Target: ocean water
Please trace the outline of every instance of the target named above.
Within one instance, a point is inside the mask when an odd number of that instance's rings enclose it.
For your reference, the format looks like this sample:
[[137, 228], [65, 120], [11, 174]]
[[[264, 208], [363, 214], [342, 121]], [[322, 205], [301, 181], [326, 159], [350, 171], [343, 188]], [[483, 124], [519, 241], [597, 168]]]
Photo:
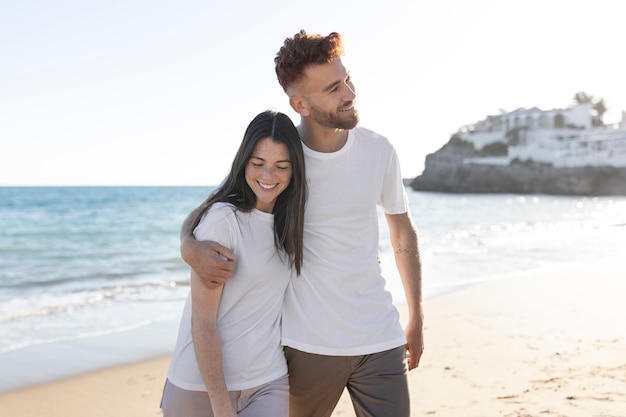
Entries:
[[[170, 353], [174, 345], [179, 316], [188, 290], [188, 269], [179, 256], [179, 228], [187, 213], [209, 194], [213, 187], [0, 187], [0, 392], [89, 370]], [[623, 257], [626, 249], [626, 197], [577, 197], [530, 195], [463, 195], [417, 192], [407, 189], [412, 214], [419, 231], [424, 277], [424, 297], [431, 297], [485, 280], [503, 279], [537, 270], [549, 270], [576, 263], [604, 262]], [[405, 302], [401, 284], [394, 263], [382, 212], [380, 250], [382, 267], [395, 303]]]

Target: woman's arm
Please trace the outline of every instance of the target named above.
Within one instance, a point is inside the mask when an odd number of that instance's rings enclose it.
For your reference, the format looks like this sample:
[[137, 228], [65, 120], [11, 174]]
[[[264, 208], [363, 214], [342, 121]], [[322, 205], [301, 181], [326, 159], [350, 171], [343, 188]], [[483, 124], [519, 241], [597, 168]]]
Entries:
[[222, 417], [237, 417], [230, 399], [225, 380], [223, 366], [221, 341], [217, 326], [217, 315], [223, 287], [209, 288], [205, 285], [199, 276], [192, 271], [191, 276], [192, 320], [192, 337], [198, 365], [210, 399], [214, 415]]

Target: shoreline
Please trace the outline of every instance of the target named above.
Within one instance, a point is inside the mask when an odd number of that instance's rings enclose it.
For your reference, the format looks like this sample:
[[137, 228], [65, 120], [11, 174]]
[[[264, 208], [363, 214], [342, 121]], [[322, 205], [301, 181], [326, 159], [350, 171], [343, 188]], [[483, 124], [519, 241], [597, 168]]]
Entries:
[[0, 353], [0, 396], [5, 393], [66, 379], [90, 373], [149, 360], [168, 355], [173, 350], [177, 333], [178, 317], [170, 322], [159, 322], [127, 331], [65, 341], [30, 346], [12, 351]]
[[[519, 416], [622, 417], [626, 400], [626, 329], [623, 324], [626, 308], [622, 298], [626, 285], [623, 277], [626, 261], [613, 261], [608, 263], [570, 266], [548, 271], [535, 271], [501, 279], [481, 282], [425, 299], [425, 350], [419, 368], [409, 373], [412, 402], [412, 416], [427, 415], [452, 417]], [[155, 353], [156, 358], [148, 360], [128, 359], [128, 364], [93, 371], [0, 394], [0, 415], [19, 415], [25, 417], [45, 415], [56, 416], [160, 416], [159, 401], [170, 356]], [[343, 396], [333, 417], [354, 417], [349, 398]], [[13, 364], [10, 372], [24, 372], [26, 364]], [[404, 323], [406, 319], [406, 306], [398, 306]]]
[[[112, 332], [99, 335], [32, 345], [0, 353], [0, 395], [6, 393], [98, 371], [150, 360], [155, 358], [169, 355], [174, 349], [180, 318], [178, 313], [167, 320], [156, 321], [147, 325], [118, 332]], [[424, 299], [428, 300], [454, 293], [485, 282], [513, 279], [528, 274], [524, 272], [479, 278], [475, 278], [452, 282], [440, 287], [424, 288]], [[402, 316], [406, 302], [403, 298], [396, 301], [395, 294], [401, 286], [401, 281], [394, 264], [383, 264], [388, 281], [398, 288], [389, 288], [397, 308]], [[531, 273], [550, 271], [553, 269], [542, 268], [531, 271]]]

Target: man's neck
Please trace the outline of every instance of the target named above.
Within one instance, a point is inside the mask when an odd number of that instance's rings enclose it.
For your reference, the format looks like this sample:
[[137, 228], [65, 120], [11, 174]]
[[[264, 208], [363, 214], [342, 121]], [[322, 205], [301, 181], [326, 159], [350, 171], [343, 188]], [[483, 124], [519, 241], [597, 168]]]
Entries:
[[316, 124], [311, 123], [307, 123], [306, 119], [301, 118], [301, 124], [297, 127], [302, 141], [307, 147], [318, 152], [327, 153], [338, 151], [344, 146], [347, 141], [348, 134], [348, 130], [330, 128]]

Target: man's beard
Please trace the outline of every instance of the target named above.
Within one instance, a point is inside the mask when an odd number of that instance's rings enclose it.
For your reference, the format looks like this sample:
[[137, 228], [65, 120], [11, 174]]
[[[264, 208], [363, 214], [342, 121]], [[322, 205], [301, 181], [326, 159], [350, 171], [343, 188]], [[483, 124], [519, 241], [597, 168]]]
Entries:
[[343, 113], [338, 111], [334, 112], [324, 112], [315, 106], [311, 106], [310, 111], [312, 119], [316, 121], [317, 123], [326, 127], [337, 129], [348, 130], [352, 129], [357, 126], [359, 119], [358, 111], [355, 108], [350, 112]]

